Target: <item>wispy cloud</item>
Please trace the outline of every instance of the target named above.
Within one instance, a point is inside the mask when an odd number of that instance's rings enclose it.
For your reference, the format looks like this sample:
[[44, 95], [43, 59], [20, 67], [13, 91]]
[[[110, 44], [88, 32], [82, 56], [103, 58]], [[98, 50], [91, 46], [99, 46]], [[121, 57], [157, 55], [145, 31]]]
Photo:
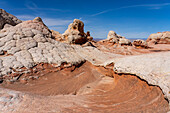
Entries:
[[[66, 29], [69, 24], [72, 23], [73, 20], [66, 19], [56, 18], [42, 17], [42, 19], [45, 24], [46, 25], [51, 29], [58, 31], [61, 33], [63, 33]], [[28, 20], [32, 20], [37, 16], [27, 15], [16, 15], [16, 17], [20, 19], [25, 21]]]
[[[67, 25], [73, 21], [74, 20], [64, 19], [58, 18], [54, 18], [42, 17], [43, 22], [48, 26], [50, 27], [51, 26], [58, 26]], [[28, 20], [32, 20], [37, 16], [27, 15], [16, 15], [16, 17], [20, 19], [25, 21]]]
[[64, 12], [68, 12], [68, 10], [64, 10], [55, 8], [42, 8], [38, 7], [38, 5], [32, 1], [28, 1], [25, 3], [25, 7], [27, 8], [21, 8], [19, 9], [27, 10], [28, 10], [28, 9], [38, 13], [38, 12], [43, 11], [53, 11]]
[[91, 16], [95, 16], [103, 14], [108, 12], [117, 10], [130, 8], [141, 7], [149, 7], [151, 9], [159, 9], [163, 7], [164, 6], [170, 6], [170, 3], [162, 3], [160, 4], [148, 4], [134, 5], [126, 6], [118, 8], [105, 10], [91, 15]]

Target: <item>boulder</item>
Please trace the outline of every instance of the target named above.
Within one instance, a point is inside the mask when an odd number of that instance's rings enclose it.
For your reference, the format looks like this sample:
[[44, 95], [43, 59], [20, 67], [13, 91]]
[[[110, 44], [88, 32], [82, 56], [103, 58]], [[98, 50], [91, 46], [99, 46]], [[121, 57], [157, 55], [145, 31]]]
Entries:
[[147, 42], [155, 44], [170, 44], [170, 32], [168, 31], [164, 32], [160, 32], [153, 34], [152, 34], [148, 37]]
[[84, 32], [84, 24], [81, 20], [75, 19], [74, 19], [73, 23], [72, 23], [69, 25], [67, 30], [63, 33], [64, 39], [67, 43], [74, 44], [82, 44], [86, 42], [87, 41], [87, 37], [85, 33]]
[[139, 39], [138, 40], [134, 40], [133, 43], [133, 44], [135, 47], [148, 48], [148, 45], [146, 41]]
[[7, 13], [5, 10], [1, 9], [0, 10], [0, 29], [3, 29], [6, 24], [8, 24], [14, 26], [22, 22], [21, 20], [20, 20], [16, 17], [11, 14]]

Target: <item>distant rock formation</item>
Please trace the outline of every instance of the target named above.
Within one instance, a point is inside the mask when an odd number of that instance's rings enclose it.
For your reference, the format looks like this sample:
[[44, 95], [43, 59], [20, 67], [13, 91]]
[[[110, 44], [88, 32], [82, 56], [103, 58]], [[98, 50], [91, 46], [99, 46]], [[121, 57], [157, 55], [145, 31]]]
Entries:
[[21, 20], [20, 20], [16, 17], [11, 14], [7, 13], [5, 10], [1, 9], [0, 10], [0, 29], [3, 29], [6, 24], [8, 24], [14, 26], [22, 22]]
[[116, 44], [123, 45], [127, 45], [131, 46], [132, 45], [130, 40], [129, 40], [122, 36], [118, 35], [117, 34], [117, 33], [113, 31], [109, 31], [107, 38], [107, 39], [99, 41], [99, 42], [108, 43], [112, 43], [113, 45]]
[[167, 32], [160, 32], [153, 34], [152, 34], [148, 37], [147, 42], [155, 44], [170, 44], [170, 31], [165, 31]]
[[86, 42], [87, 40], [87, 36], [84, 32], [84, 24], [81, 20], [75, 19], [74, 19], [73, 23], [72, 23], [69, 25], [67, 30], [63, 33], [64, 39], [65, 41], [71, 44], [82, 44]]
[[93, 39], [93, 37], [91, 37], [90, 32], [91, 31], [87, 31], [86, 36], [87, 34], [87, 41], [92, 41]]
[[146, 41], [139, 39], [138, 40], [134, 40], [133, 43], [134, 46], [138, 48], [148, 48], [149, 47]]

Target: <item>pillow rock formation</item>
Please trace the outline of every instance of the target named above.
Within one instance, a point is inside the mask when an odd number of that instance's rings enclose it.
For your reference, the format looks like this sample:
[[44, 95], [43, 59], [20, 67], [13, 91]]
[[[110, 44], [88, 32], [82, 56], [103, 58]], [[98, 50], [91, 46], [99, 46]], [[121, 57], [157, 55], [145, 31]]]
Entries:
[[[36, 19], [15, 23], [17, 24], [10, 26], [4, 24], [11, 24], [7, 21], [4, 21], [3, 27], [0, 31], [0, 105], [0, 113], [27, 113], [31, 112], [35, 113], [39, 112], [43, 113], [50, 112], [61, 112], [76, 113], [81, 112], [86, 113], [90, 112], [113, 113], [134, 113], [138, 112], [159, 113], [167, 113], [170, 107], [168, 102], [170, 98], [169, 94], [170, 90], [169, 66], [170, 62], [169, 58], [170, 52], [164, 51], [162, 52], [138, 55], [131, 55], [127, 56], [113, 53], [115, 52], [106, 51], [105, 45], [93, 47], [88, 44], [94, 43], [90, 37], [90, 33], [84, 34], [84, 24], [82, 21], [75, 19], [72, 24], [71, 23], [63, 35], [58, 32], [50, 30], [43, 22], [41, 17], [34, 18]], [[108, 36], [107, 41], [112, 41], [112, 45], [130, 45], [130, 43], [124, 38], [111, 31]], [[122, 48], [126, 49], [133, 46], [119, 46]], [[9, 18], [13, 21], [9, 13], [5, 20]], [[83, 44], [88, 41], [92, 43], [87, 43], [83, 46], [76, 44]]]
[[13, 26], [18, 24], [22, 22], [22, 21], [17, 18], [14, 16], [6, 12], [5, 10], [1, 9], [0, 10], [0, 29], [5, 28], [3, 27], [7, 24], [8, 25], [12, 25]]
[[69, 25], [67, 30], [63, 33], [64, 39], [65, 41], [71, 44], [84, 44], [87, 40], [87, 36], [84, 32], [84, 24], [81, 20], [75, 19], [74, 19], [73, 23], [72, 23]]
[[153, 34], [152, 34], [148, 37], [147, 42], [149, 42], [155, 44], [170, 44], [170, 32], [168, 31], [164, 32], [160, 32]]
[[138, 47], [141, 48], [148, 48], [148, 45], [146, 41], [139, 39], [138, 40], [134, 40], [133, 43], [134, 46], [138, 48]]
[[102, 42], [109, 42], [114, 44], [125, 45], [130, 45], [131, 47], [131, 42], [127, 39], [125, 39], [125, 37], [118, 35], [117, 34], [117, 33], [113, 31], [109, 31], [108, 35], [106, 40], [102, 40]]

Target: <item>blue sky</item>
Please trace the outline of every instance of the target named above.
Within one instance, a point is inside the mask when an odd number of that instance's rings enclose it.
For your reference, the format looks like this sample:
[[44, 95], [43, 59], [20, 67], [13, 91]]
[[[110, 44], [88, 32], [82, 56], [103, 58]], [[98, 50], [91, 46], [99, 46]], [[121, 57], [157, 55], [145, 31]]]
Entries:
[[170, 31], [170, 13], [169, 15], [170, 7], [170, 0], [40, 0], [0, 0], [0, 8], [4, 9], [8, 12], [16, 16], [22, 20], [29, 20], [34, 18], [38, 16], [42, 18], [46, 25], [51, 29], [53, 29], [62, 33], [67, 29], [67, 27], [75, 18], [80, 19], [85, 23], [85, 31], [91, 31], [91, 35], [95, 38], [106, 38], [107, 34], [108, 34], [109, 30], [113, 30], [119, 34], [124, 36], [128, 38], [146, 38], [152, 33], [160, 32], [165, 31]]

